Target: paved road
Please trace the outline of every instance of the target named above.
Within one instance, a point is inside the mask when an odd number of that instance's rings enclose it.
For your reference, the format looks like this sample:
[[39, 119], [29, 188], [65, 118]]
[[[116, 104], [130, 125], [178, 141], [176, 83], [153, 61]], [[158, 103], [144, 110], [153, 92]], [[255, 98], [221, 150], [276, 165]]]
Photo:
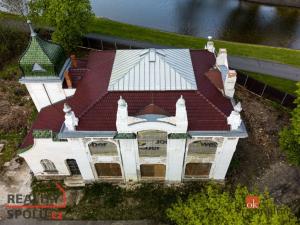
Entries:
[[[242, 70], [264, 74], [275, 76], [296, 81], [300, 81], [300, 61], [299, 64], [299, 68], [284, 64], [282, 64], [265, 60], [259, 60], [252, 58], [245, 57], [229, 56], [229, 65], [233, 68], [238, 70]], [[130, 46], [134, 48], [174, 48], [174, 47], [158, 45], [146, 42], [129, 40], [123, 39], [122, 38], [105, 35], [90, 33], [85, 36], [89, 39], [93, 39], [100, 40], [111, 43], [115, 43], [126, 46]], [[1, 22], [9, 26], [13, 26], [19, 28], [17, 29], [25, 30], [29, 31], [28, 25], [19, 21], [6, 20]]]
[[[281, 64], [269, 61], [255, 59], [243, 57], [229, 56], [229, 65], [233, 68], [238, 70], [242, 70], [259, 73], [266, 74], [287, 79], [296, 81], [300, 81], [300, 67], [299, 68], [298, 68], [284, 64]], [[299, 66], [300, 66], [300, 62], [299, 61]]]
[[[229, 56], [229, 65], [233, 68], [238, 70], [242, 70], [259, 73], [275, 76], [296, 81], [300, 81], [300, 61], [299, 64], [299, 68], [284, 64], [282, 64], [270, 61], [263, 60], [259, 60], [251, 58], [245, 57]], [[106, 42], [115, 43], [122, 45], [130, 46], [138, 48], [174, 48], [174, 47], [158, 45], [145, 42], [128, 40], [122, 39], [121, 38], [104, 35], [95, 34], [91, 33], [86, 35], [87, 38], [92, 39], [101, 40]], [[299, 53], [300, 55], [300, 50]]]

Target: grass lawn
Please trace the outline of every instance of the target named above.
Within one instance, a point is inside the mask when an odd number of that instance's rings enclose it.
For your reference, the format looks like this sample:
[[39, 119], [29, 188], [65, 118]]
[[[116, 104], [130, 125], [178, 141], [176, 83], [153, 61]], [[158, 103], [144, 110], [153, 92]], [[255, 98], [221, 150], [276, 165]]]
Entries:
[[[177, 34], [148, 28], [131, 25], [110, 20], [103, 18], [95, 18], [88, 31], [92, 33], [97, 33], [105, 35], [109, 35], [127, 39], [143, 41], [161, 45], [180, 47], [195, 49], [203, 48], [208, 39]], [[215, 40], [215, 44], [217, 48], [227, 48], [229, 54], [239, 56], [243, 56], [266, 60], [275, 61], [300, 67], [300, 50], [294, 50], [285, 48], [281, 48], [258, 45], [238, 43], [234, 42]]]
[[289, 93], [294, 95], [296, 90], [297, 90], [297, 82], [295, 81], [290, 80], [281, 78], [279, 78], [267, 75], [256, 73], [244, 71], [241, 71], [253, 78], [279, 90]]
[[[161, 31], [161, 30], [147, 28], [118, 22], [103, 18], [98, 18], [97, 16], [89, 26], [89, 32], [98, 34], [115, 36], [126, 39], [142, 41], [148, 42], [160, 45], [189, 48], [194, 49], [204, 48], [205, 43], [207, 42], [206, 38], [202, 38]], [[214, 41], [217, 48], [227, 48], [230, 55], [243, 56], [279, 62], [281, 63], [288, 64], [300, 67], [300, 50], [295, 50], [291, 49], [249, 44], [217, 40]], [[21, 17], [21, 16], [0, 12], [0, 19], [17, 20], [25, 21], [26, 19]], [[34, 25], [45, 26], [47, 24], [41, 24], [40, 21], [36, 21]]]

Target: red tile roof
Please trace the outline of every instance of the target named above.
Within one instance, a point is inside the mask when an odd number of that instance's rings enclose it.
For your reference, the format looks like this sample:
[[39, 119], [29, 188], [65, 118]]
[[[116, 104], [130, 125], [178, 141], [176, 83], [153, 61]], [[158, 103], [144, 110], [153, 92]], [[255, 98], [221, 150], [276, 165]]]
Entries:
[[[227, 118], [233, 109], [230, 100], [224, 97], [205, 75], [205, 74], [215, 63], [214, 55], [205, 50], [191, 50], [191, 57], [198, 87], [197, 91], [143, 91], [109, 92], [107, 90], [115, 55], [115, 51], [91, 52], [88, 59], [87, 71], [77, 85], [78, 86], [74, 96], [66, 100], [47, 107], [42, 109], [32, 127], [32, 130], [37, 129], [50, 129], [58, 133], [64, 121], [63, 103], [67, 102], [71, 107], [75, 114], [79, 119], [77, 130], [82, 131], [116, 131], [116, 123], [117, 101], [121, 95], [128, 103], [128, 112], [130, 116], [138, 115], [143, 110], [149, 111], [149, 105], [154, 104], [151, 110], [158, 111], [163, 111], [171, 115], [175, 115], [176, 102], [181, 95], [185, 98], [189, 124], [188, 130], [200, 130], [214, 131], [229, 130], [230, 128], [227, 124]], [[24, 141], [21, 147], [24, 148], [34, 143], [30, 132]]]
[[220, 90], [221, 92], [224, 91], [224, 87], [221, 73], [218, 69], [213, 69], [209, 70], [209, 71], [205, 73], [206, 77], [214, 84], [216, 88]]

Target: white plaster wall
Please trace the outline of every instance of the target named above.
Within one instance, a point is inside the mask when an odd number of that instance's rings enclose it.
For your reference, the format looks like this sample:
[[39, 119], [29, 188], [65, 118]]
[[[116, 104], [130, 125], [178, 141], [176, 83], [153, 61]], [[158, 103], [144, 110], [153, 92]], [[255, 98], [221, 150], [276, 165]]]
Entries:
[[185, 153], [186, 139], [168, 139], [167, 148], [167, 157], [166, 176], [166, 180], [172, 182], [181, 182], [181, 181], [183, 170], [184, 159]]
[[231, 160], [236, 149], [236, 148], [239, 138], [225, 138], [224, 141], [222, 148], [217, 151], [217, 152], [213, 166], [210, 176], [210, 178], [218, 180], [221, 180], [225, 179], [226, 174], [230, 164]]
[[66, 99], [66, 96], [64, 91], [62, 87], [62, 83], [60, 82], [56, 83], [45, 83], [44, 85], [52, 104], [62, 100]]
[[89, 162], [88, 158], [85, 152], [80, 139], [75, 140], [75, 139], [70, 140], [67, 142], [53, 142], [51, 138], [49, 139], [35, 139], [33, 147], [29, 150], [19, 155], [24, 158], [32, 171], [35, 175], [41, 175], [46, 176], [48, 175], [53, 176], [53, 174], [44, 173], [43, 168], [40, 162], [43, 159], [47, 159], [52, 161], [55, 165], [58, 171], [58, 175], [62, 176], [66, 176], [71, 175], [69, 171], [66, 164], [66, 159], [75, 159], [81, 172], [83, 179], [87, 181], [91, 181], [95, 179], [94, 178]]
[[38, 83], [27, 83], [25, 84], [28, 91], [38, 111], [39, 111], [43, 108], [51, 104], [51, 103], [43, 85], [44, 84]]

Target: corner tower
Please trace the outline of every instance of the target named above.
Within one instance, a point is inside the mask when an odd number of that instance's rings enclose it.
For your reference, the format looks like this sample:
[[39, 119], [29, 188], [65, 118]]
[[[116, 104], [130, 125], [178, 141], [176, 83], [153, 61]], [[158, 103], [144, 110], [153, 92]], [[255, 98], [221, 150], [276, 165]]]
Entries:
[[31, 40], [26, 50], [22, 56], [19, 62], [20, 67], [23, 73], [23, 77], [20, 79], [20, 83], [25, 84], [32, 99], [38, 111], [47, 106], [62, 100], [67, 99], [65, 98], [74, 94], [74, 90], [66, 89], [63, 88], [64, 76], [64, 72], [68, 70], [70, 66], [70, 59], [66, 56], [63, 48], [59, 45], [43, 40], [36, 35], [30, 21], [26, 21], [29, 25], [31, 33]]

